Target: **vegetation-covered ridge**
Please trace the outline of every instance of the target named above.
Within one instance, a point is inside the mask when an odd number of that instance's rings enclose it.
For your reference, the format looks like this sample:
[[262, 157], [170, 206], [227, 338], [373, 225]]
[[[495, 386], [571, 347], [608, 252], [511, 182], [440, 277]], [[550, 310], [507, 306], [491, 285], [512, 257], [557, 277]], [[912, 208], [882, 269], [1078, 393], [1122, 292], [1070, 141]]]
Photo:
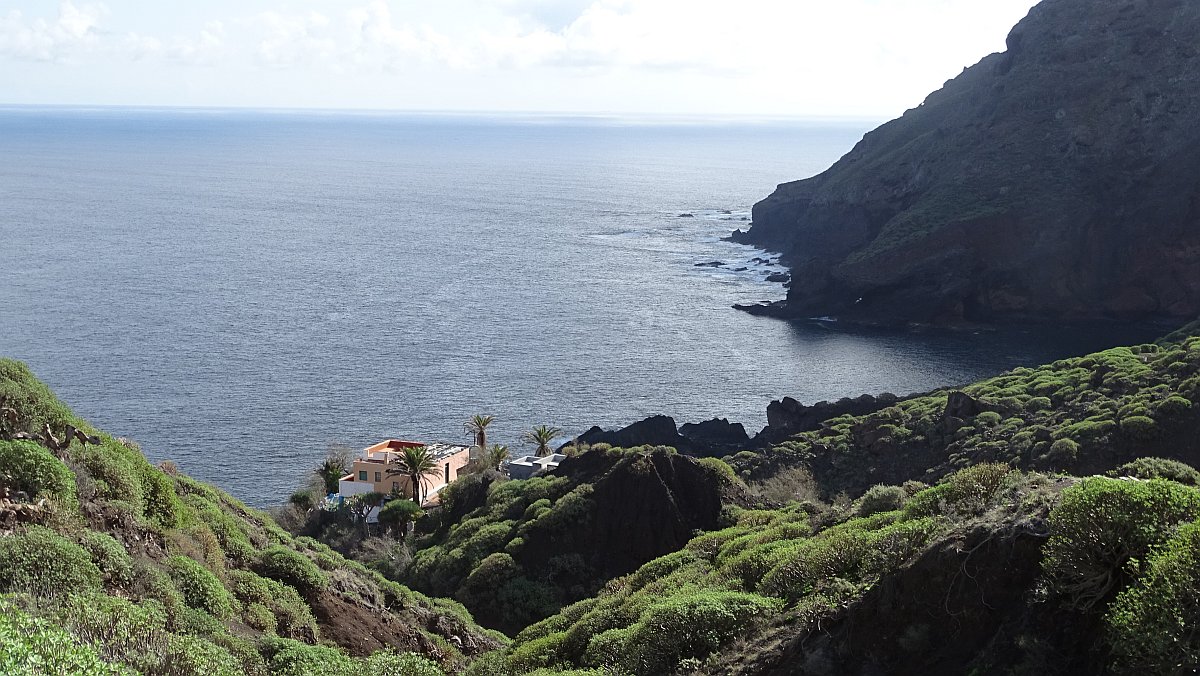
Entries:
[[431, 595], [451, 597], [464, 604], [482, 624], [514, 635], [521, 629], [556, 612], [562, 606], [596, 594], [610, 579], [631, 572], [647, 561], [680, 548], [697, 532], [718, 528], [727, 504], [748, 504], [745, 489], [723, 462], [713, 459], [696, 460], [665, 448], [612, 449], [600, 444], [564, 460], [554, 474], [512, 481], [492, 470], [466, 475], [441, 493], [442, 506], [420, 520], [416, 534], [397, 540], [385, 532], [345, 547], [352, 530], [334, 514], [311, 512], [305, 528], [406, 585]]
[[963, 387], [909, 398], [870, 414], [830, 418], [815, 430], [797, 434], [763, 452], [745, 451], [726, 459], [746, 481], [754, 482], [778, 475], [783, 470], [800, 466], [811, 472], [827, 498], [844, 491], [853, 497], [878, 483], [898, 484], [908, 480], [933, 481], [957, 469], [980, 463], [1003, 462], [1022, 469], [1069, 472], [1078, 476], [1102, 472], [1144, 456], [1158, 456], [1200, 465], [1200, 441], [1195, 432], [1200, 423], [1200, 407], [1193, 405], [1200, 397], [1200, 340], [1183, 331], [1155, 344], [1115, 348], [1034, 368], [1022, 368]]
[[505, 637], [480, 628], [457, 602], [428, 598], [343, 557], [311, 538], [294, 538], [271, 519], [217, 489], [190, 479], [168, 463], [153, 467], [132, 442], [112, 437], [78, 418], [19, 362], [0, 358], [0, 673], [293, 674], [437, 674], [462, 668], [472, 656], [504, 645]]
[[[1200, 568], [1200, 473], [1179, 459], [1193, 461], [1200, 340], [1183, 333], [1157, 344], [1119, 348], [1034, 368], [1024, 368], [962, 388], [915, 397], [868, 415], [839, 417], [764, 451], [747, 451], [725, 460], [738, 471], [726, 479], [764, 502], [725, 503], [717, 527], [699, 532], [680, 548], [608, 581], [601, 590], [520, 631], [510, 647], [478, 658], [467, 673], [516, 675], [542, 669], [612, 674], [1075, 673], [1179, 673], [1200, 664]], [[496, 483], [489, 491], [488, 508], [461, 522], [467, 537], [439, 540], [425, 557], [439, 557], [482, 532], [520, 530], [524, 514], [502, 518], [498, 509], [524, 490], [547, 490], [564, 478], [549, 476], [537, 482]], [[480, 550], [477, 580], [512, 565], [499, 536], [490, 553]], [[585, 532], [591, 512], [581, 508], [576, 523]], [[579, 456], [620, 454], [603, 448]]]
[[[910, 397], [861, 415], [842, 415], [762, 450], [697, 460], [664, 448], [579, 447], [550, 475], [511, 481], [486, 468], [443, 490], [441, 506], [420, 518], [415, 535], [393, 527], [386, 560], [348, 561], [311, 537], [292, 537], [269, 518], [169, 467], [153, 468], [129, 443], [106, 436], [77, 419], [17, 362], [0, 362], [0, 486], [8, 496], [0, 505], [0, 661], [0, 671], [112, 673], [458, 673], [495, 676], [523, 674], [686, 674], [999, 673], [1003, 674], [1184, 673], [1200, 665], [1200, 476], [1195, 430], [1200, 423], [1200, 340], [1184, 330], [1156, 344], [1124, 347], [1003, 374], [965, 387]], [[310, 507], [296, 524], [337, 545], [340, 532]], [[459, 602], [514, 639], [479, 628]], [[386, 539], [355, 527], [357, 542]], [[433, 600], [409, 588], [457, 599]]]

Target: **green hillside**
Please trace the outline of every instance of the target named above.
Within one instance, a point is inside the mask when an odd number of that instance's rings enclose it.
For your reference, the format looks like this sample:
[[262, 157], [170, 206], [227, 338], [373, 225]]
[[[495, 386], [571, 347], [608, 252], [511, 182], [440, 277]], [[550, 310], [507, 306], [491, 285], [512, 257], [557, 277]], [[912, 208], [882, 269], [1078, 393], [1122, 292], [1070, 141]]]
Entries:
[[19, 362], [0, 359], [0, 670], [4, 674], [76, 673], [214, 674], [437, 674], [462, 667], [471, 656], [503, 645], [504, 637], [479, 628], [460, 605], [426, 597], [347, 560], [313, 539], [293, 538], [268, 517], [215, 488], [190, 479], [168, 463], [153, 467], [132, 442], [112, 437], [80, 420]]
[[[168, 463], [155, 468], [128, 442], [108, 436], [79, 420], [18, 362], [0, 361], [0, 664], [3, 673], [509, 674], [968, 674], [1183, 673], [1200, 663], [1200, 475], [1195, 431], [1200, 421], [1200, 339], [1181, 333], [1155, 344], [1108, 350], [909, 399], [868, 415], [838, 417], [768, 448], [699, 461], [662, 448], [580, 448], [551, 476], [515, 482], [484, 472], [457, 482], [411, 540], [411, 564], [387, 569], [393, 581], [310, 537], [292, 537], [267, 516], [181, 474]], [[459, 601], [514, 638], [480, 628]], [[398, 581], [456, 601], [431, 599]]]

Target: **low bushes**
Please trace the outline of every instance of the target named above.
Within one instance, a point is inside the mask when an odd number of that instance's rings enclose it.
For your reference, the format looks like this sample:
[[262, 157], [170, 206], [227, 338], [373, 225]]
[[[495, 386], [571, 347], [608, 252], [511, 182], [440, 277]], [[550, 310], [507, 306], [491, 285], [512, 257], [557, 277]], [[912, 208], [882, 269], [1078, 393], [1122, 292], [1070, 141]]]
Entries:
[[729, 591], [704, 591], [670, 598], [649, 607], [635, 624], [625, 628], [609, 630], [592, 638], [584, 657], [585, 664], [595, 667], [619, 668], [637, 675], [670, 674], [682, 660], [690, 658], [705, 658], [742, 633], [755, 618], [778, 609], [779, 602], [753, 594]]
[[232, 600], [230, 594], [216, 576], [193, 559], [181, 556], [172, 556], [166, 563], [169, 574], [182, 594], [185, 602], [190, 607], [204, 611], [218, 619], [226, 619], [232, 614]]
[[1115, 599], [1107, 616], [1108, 634], [1117, 666], [1131, 673], [1176, 673], [1183, 666], [1200, 664], [1200, 636], [1195, 629], [1195, 624], [1200, 615], [1200, 521], [1182, 527], [1179, 532], [1150, 558], [1145, 575]]
[[265, 577], [271, 578], [292, 586], [303, 594], [310, 594], [324, 587], [328, 581], [318, 566], [305, 556], [282, 546], [274, 546], [262, 552], [257, 567], [258, 573]]
[[1003, 464], [981, 464], [968, 467], [949, 476], [936, 486], [919, 492], [911, 498], [904, 508], [905, 516], [911, 518], [949, 513], [979, 513], [991, 506], [1001, 489], [1009, 483], [1013, 474], [1008, 466]]
[[859, 516], [868, 516], [878, 513], [892, 511], [900, 509], [908, 498], [907, 492], [899, 486], [876, 485], [867, 491], [860, 499], [857, 506], [857, 512]]
[[1051, 536], [1044, 547], [1043, 567], [1052, 589], [1078, 608], [1089, 609], [1108, 599], [1127, 577], [1126, 565], [1133, 559], [1141, 559], [1154, 547], [1170, 537], [1176, 525], [1200, 517], [1200, 491], [1167, 480], [1127, 481], [1097, 477], [1088, 479], [1063, 492], [1062, 500], [1051, 513]]
[[[317, 625], [310, 608], [295, 589], [278, 581], [260, 576], [250, 571], [235, 570], [229, 572], [229, 587], [235, 597], [245, 605], [248, 624], [252, 621], [267, 626], [282, 637], [315, 642], [319, 636]], [[264, 609], [270, 615], [269, 621], [262, 613]]]
[[9, 601], [0, 600], [0, 674], [85, 674], [92, 676], [128, 674], [129, 670], [120, 668], [103, 661], [93, 647], [79, 640], [63, 629], [32, 617], [17, 608]]
[[51, 596], [100, 589], [103, 577], [101, 571], [93, 562], [88, 551], [44, 526], [30, 526], [25, 531], [0, 538], [0, 592], [26, 592], [40, 596]]
[[1112, 476], [1128, 476], [1143, 479], [1163, 478], [1192, 486], [1200, 485], [1200, 472], [1185, 463], [1162, 458], [1148, 457], [1135, 460], [1108, 473]]
[[80, 544], [91, 556], [92, 560], [103, 575], [105, 582], [123, 587], [133, 581], [133, 562], [124, 545], [108, 534], [95, 531], [87, 530], [80, 537]]
[[68, 505], [76, 504], [76, 486], [74, 473], [45, 447], [30, 441], [0, 441], [0, 486], [11, 490], [25, 492], [30, 498], [47, 497], [57, 499]]

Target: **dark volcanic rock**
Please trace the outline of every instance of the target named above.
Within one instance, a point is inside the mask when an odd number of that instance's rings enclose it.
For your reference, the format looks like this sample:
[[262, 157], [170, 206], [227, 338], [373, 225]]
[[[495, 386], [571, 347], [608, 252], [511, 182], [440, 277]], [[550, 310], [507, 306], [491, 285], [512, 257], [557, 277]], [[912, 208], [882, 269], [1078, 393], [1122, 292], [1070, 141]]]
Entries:
[[714, 419], [696, 424], [688, 423], [681, 426], [679, 430], [681, 435], [697, 447], [709, 449], [719, 449], [740, 450], [745, 448], [750, 439], [741, 423], [730, 423], [727, 419], [721, 418]]
[[1124, 0], [1099, 3], [1080, 0], [1045, 0], [1009, 33], [1006, 52], [986, 57], [899, 118], [871, 132], [832, 168], [813, 178], [785, 184], [754, 207], [753, 227], [733, 239], [783, 253], [793, 273], [786, 307], [771, 310], [786, 317], [836, 316], [845, 321], [871, 323], [1172, 318], [1200, 315], [1200, 7], [1200, 3], [1177, 0]]
[[768, 426], [756, 438], [756, 442], [770, 442], [779, 441], [798, 433], [819, 429], [824, 421], [844, 415], [860, 416], [873, 413], [896, 403], [898, 399], [893, 393], [883, 393], [877, 396], [865, 395], [854, 398], [844, 398], [832, 403], [823, 401], [807, 407], [789, 396], [777, 401], [772, 401], [767, 408]]
[[719, 261], [711, 261], [709, 262], [703, 262], [694, 264], [694, 267], [710, 267], [714, 268], [723, 267], [726, 263]]
[[595, 425], [574, 440], [579, 443], [591, 444], [606, 443], [614, 446], [626, 448], [645, 445], [655, 445], [672, 446], [679, 449], [680, 445], [686, 445], [687, 441], [679, 433], [674, 419], [668, 416], [657, 415], [639, 421], [619, 430], [607, 431]]
[[651, 417], [615, 431], [607, 431], [595, 425], [571, 443], [592, 444], [603, 443], [625, 448], [648, 445], [673, 447], [682, 453], [701, 456], [708, 455], [723, 455], [727, 453], [745, 449], [750, 440], [742, 424], [730, 422], [726, 419], [715, 419], [696, 424], [688, 423], [679, 428], [672, 417], [659, 415]]

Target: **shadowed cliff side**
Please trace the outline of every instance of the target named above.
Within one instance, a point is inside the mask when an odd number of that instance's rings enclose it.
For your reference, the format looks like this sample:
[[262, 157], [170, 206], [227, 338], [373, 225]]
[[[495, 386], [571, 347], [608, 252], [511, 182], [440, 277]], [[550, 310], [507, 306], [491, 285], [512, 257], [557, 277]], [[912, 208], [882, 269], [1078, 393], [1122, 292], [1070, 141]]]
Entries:
[[417, 589], [437, 590], [462, 602], [486, 625], [512, 634], [556, 611], [563, 605], [591, 596], [612, 578], [629, 573], [650, 560], [679, 549], [698, 532], [718, 528], [726, 505], [750, 505], [751, 499], [726, 465], [714, 459], [696, 460], [667, 449], [595, 449], [566, 459], [553, 474], [520, 481], [506, 481], [487, 474], [469, 476], [447, 489], [445, 521], [435, 532], [415, 543], [416, 557], [402, 579]]
[[782, 252], [794, 273], [786, 302], [746, 309], [786, 317], [836, 316], [843, 321], [869, 323], [1116, 319], [1195, 316], [1200, 309], [1200, 235], [1196, 205], [1200, 191], [1200, 71], [1195, 57], [1200, 38], [1200, 6], [1179, 0], [1126, 0], [1101, 4], [1074, 0], [1045, 0], [1009, 33], [1006, 52], [986, 57], [899, 118], [867, 134], [853, 150], [820, 176], [784, 184], [755, 207], [750, 231], [734, 233], [734, 240]]

